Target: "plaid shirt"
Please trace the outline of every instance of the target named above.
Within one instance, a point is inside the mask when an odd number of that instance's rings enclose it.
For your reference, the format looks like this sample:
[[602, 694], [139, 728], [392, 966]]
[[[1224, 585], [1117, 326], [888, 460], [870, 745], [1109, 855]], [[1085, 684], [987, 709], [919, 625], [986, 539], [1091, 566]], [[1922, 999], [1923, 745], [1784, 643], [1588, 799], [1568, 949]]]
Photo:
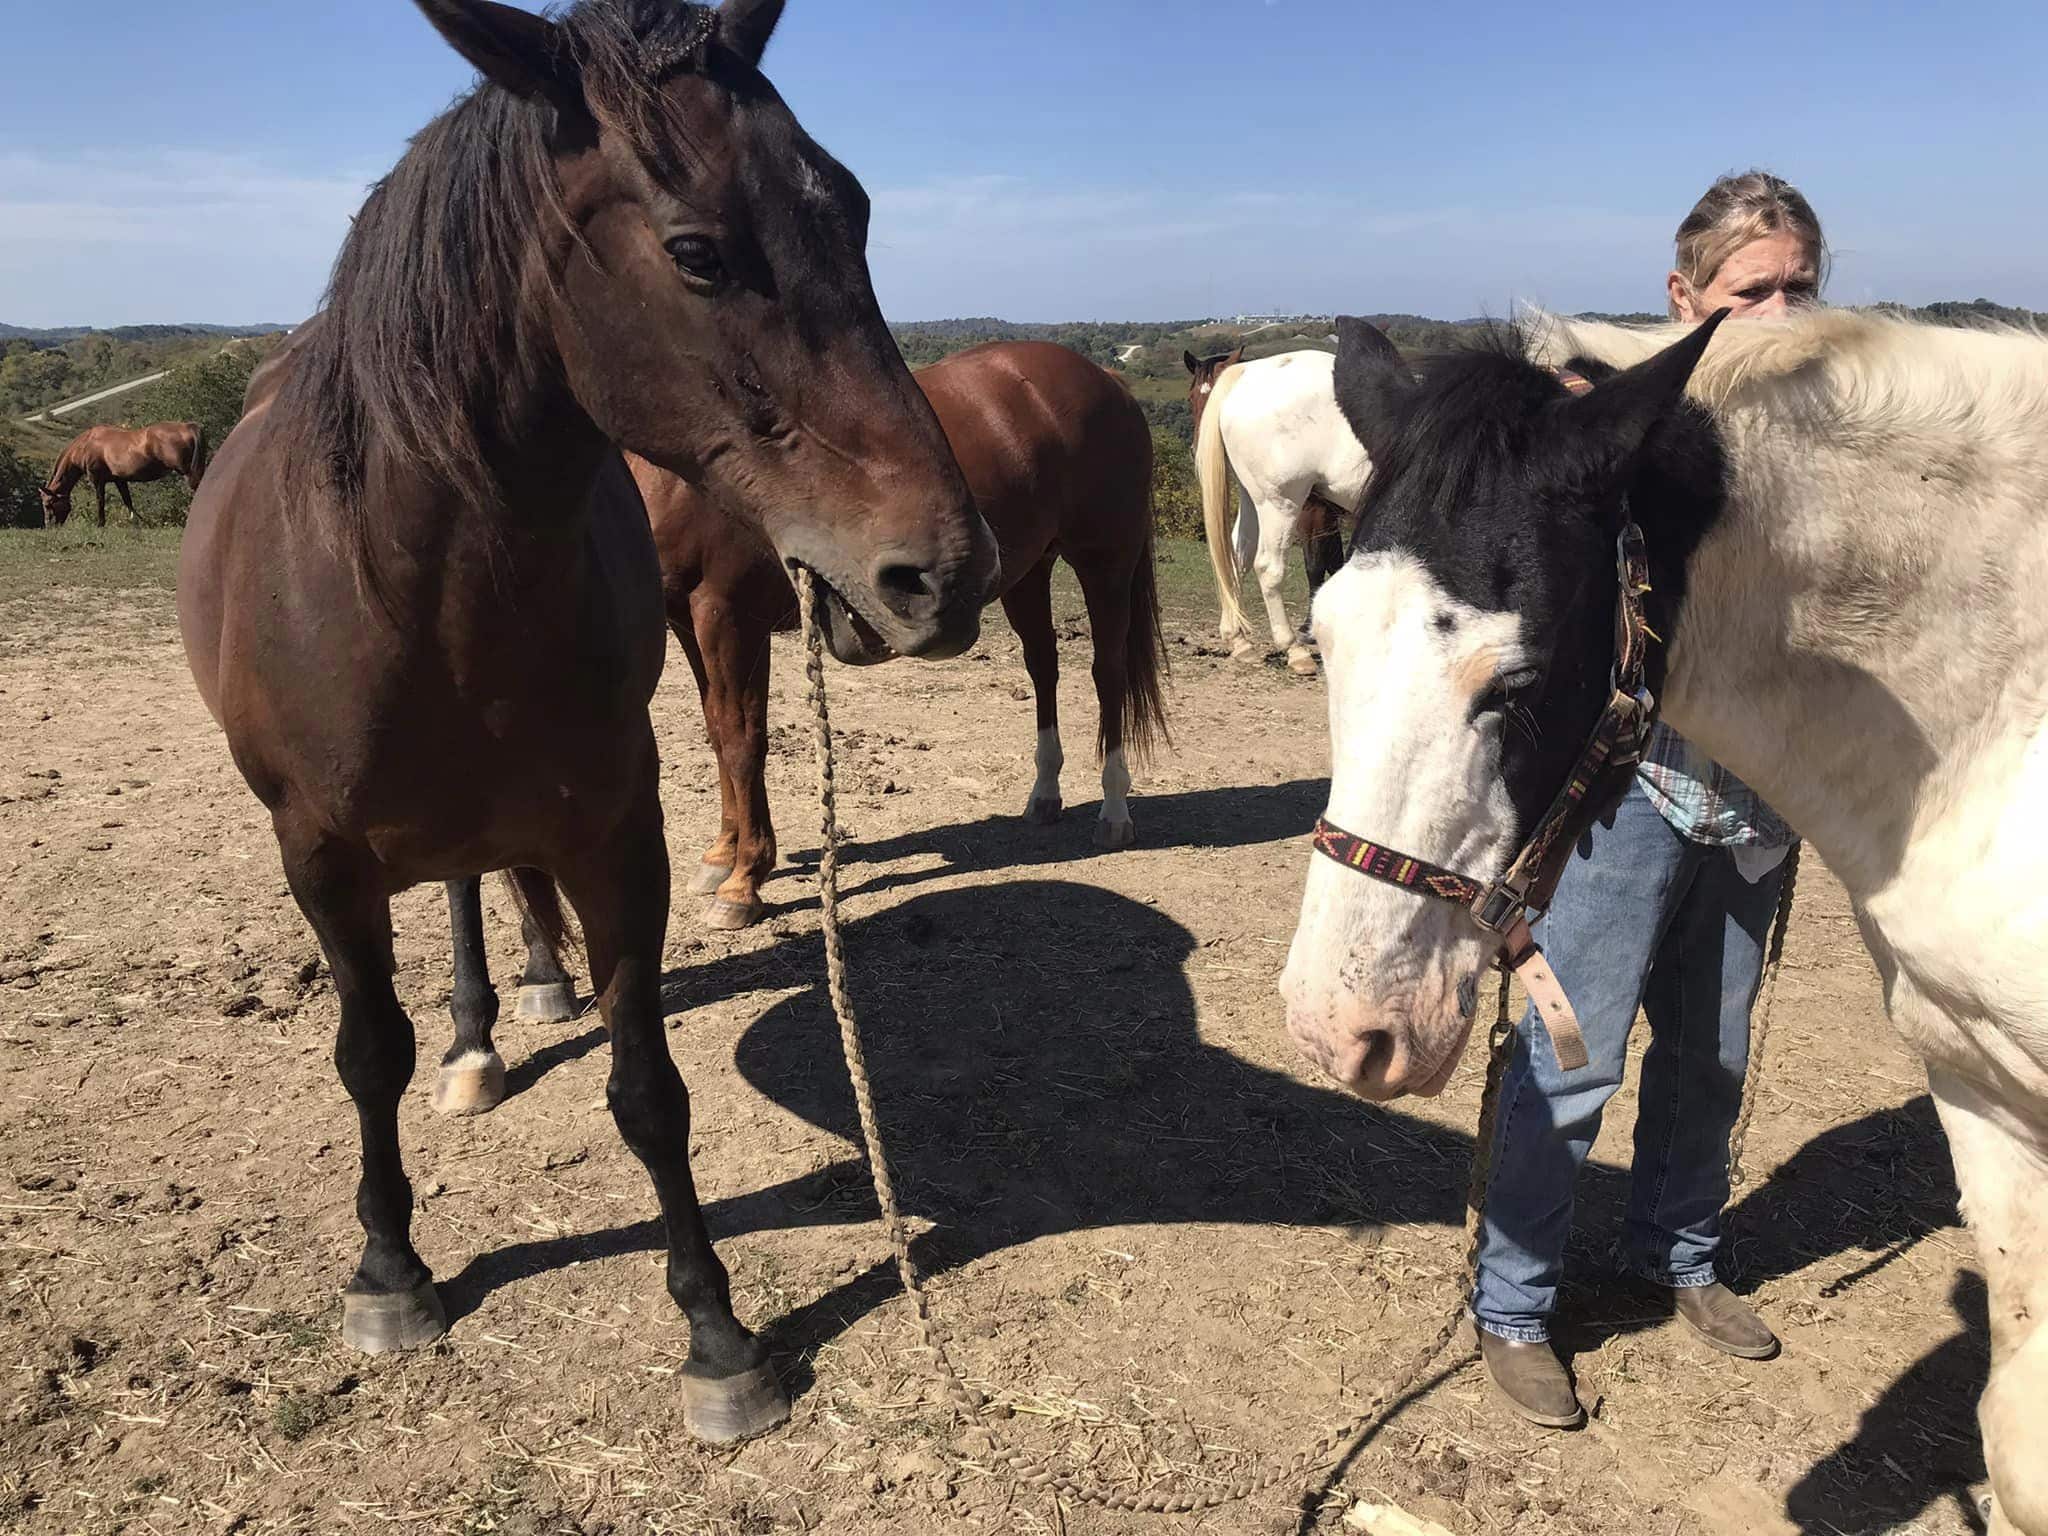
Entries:
[[1726, 769], [1706, 758], [1679, 734], [1660, 722], [1656, 725], [1638, 771], [1647, 795], [1666, 820], [1682, 835], [1695, 842], [1717, 846], [1774, 849], [1787, 847], [1795, 840], [1790, 828], [1746, 785]]

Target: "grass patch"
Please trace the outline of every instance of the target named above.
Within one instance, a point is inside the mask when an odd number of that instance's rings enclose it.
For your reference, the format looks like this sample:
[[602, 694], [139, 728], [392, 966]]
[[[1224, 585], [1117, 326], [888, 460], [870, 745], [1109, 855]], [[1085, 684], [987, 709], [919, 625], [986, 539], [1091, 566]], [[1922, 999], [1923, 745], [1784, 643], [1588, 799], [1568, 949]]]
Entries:
[[149, 591], [169, 595], [175, 591], [181, 530], [79, 527], [76, 517], [66, 528], [49, 530], [0, 530], [0, 602], [34, 599], [64, 588], [82, 588], [98, 591]]
[[330, 1407], [323, 1398], [308, 1394], [295, 1393], [286, 1396], [275, 1405], [270, 1414], [270, 1426], [283, 1439], [296, 1443], [308, 1437], [326, 1421]]

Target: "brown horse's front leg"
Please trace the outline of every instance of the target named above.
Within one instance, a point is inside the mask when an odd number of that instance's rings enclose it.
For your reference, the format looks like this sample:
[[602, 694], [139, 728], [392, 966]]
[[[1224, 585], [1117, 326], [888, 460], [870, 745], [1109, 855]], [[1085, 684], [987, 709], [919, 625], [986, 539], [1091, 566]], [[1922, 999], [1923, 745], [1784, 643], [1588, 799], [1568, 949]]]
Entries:
[[107, 503], [106, 492], [108, 480], [95, 474], [93, 482], [97, 498], [97, 526], [102, 529], [106, 527], [107, 513]]
[[659, 1200], [668, 1243], [667, 1288], [690, 1322], [689, 1354], [682, 1379], [686, 1428], [701, 1440], [724, 1445], [759, 1435], [788, 1418], [789, 1404], [763, 1345], [733, 1314], [728, 1273], [714, 1252], [699, 1204], [689, 1160], [690, 1097], [668, 1050], [661, 993], [662, 944], [668, 915], [670, 873], [658, 796], [656, 751], [650, 731], [642, 746], [648, 769], [632, 810], [604, 843], [580, 851], [574, 866], [556, 871], [584, 930], [594, 990], [611, 1034], [613, 1059], [607, 1086], [608, 1104], [625, 1143], [648, 1170]]
[[720, 843], [707, 853], [698, 882], [709, 882], [722, 856], [730, 859], [728, 873], [712, 887], [700, 920], [709, 928], [728, 931], [743, 929], [760, 921], [766, 910], [759, 891], [777, 864], [777, 848], [765, 781], [768, 700], [770, 685], [770, 634], [767, 626], [742, 617], [728, 608], [707, 602], [693, 614], [693, 638], [707, 729], [719, 763], [723, 814]]

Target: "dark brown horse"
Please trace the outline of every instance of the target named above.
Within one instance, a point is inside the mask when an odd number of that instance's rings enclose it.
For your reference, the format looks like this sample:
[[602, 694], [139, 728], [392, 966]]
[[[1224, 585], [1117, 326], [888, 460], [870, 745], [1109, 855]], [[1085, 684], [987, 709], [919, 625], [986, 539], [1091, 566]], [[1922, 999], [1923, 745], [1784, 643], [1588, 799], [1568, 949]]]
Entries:
[[133, 523], [140, 521], [129, 493], [129, 484], [154, 482], [171, 475], [182, 475], [195, 493], [200, 487], [206, 466], [207, 447], [203, 428], [195, 422], [166, 422], [135, 429], [107, 426], [92, 427], [72, 440], [61, 455], [41, 493], [45, 527], [63, 526], [71, 514], [72, 489], [82, 480], [90, 480], [97, 496], [97, 526], [106, 527], [106, 488], [113, 484]]
[[410, 885], [514, 867], [528, 912], [556, 938], [565, 927], [556, 884], [576, 913], [614, 1051], [607, 1098], [624, 1140], [651, 1173], [668, 1236], [668, 1288], [691, 1322], [685, 1420], [702, 1438], [730, 1442], [779, 1422], [788, 1406], [761, 1344], [732, 1314], [727, 1277], [709, 1242], [689, 1166], [689, 1099], [666, 1048], [659, 987], [670, 878], [648, 706], [664, 661], [663, 599], [645, 510], [616, 444], [704, 484], [744, 515], [760, 508], [777, 555], [818, 573], [837, 623], [912, 655], [955, 655], [973, 642], [997, 558], [938, 425], [882, 325], [864, 259], [867, 201], [855, 179], [810, 140], [758, 70], [781, 0], [731, 0], [719, 11], [664, 0], [582, 0], [553, 20], [481, 0], [417, 0], [428, 18], [486, 81], [425, 131], [364, 206], [343, 248], [323, 316], [265, 383], [269, 392], [223, 446], [194, 507], [180, 574], [180, 620], [194, 675], [250, 786], [270, 811], [290, 888], [321, 942], [341, 1005], [336, 1065], [360, 1116], [363, 1257], [344, 1298], [343, 1338], [370, 1352], [427, 1345], [447, 1327], [429, 1272], [414, 1248], [396, 1115], [415, 1062], [414, 1028], [394, 993], [390, 897]]

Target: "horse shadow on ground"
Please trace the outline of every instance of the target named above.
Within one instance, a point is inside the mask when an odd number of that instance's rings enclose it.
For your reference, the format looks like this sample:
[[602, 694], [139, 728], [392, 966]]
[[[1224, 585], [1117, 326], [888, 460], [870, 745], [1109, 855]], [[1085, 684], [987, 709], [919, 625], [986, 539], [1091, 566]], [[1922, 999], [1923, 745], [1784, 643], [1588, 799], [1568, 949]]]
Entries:
[[[1088, 859], [1099, 801], [1069, 807], [1057, 824], [1034, 825], [1021, 816], [992, 815], [976, 822], [920, 829], [876, 841], [850, 837], [841, 856], [855, 880], [842, 887], [846, 896], [875, 895], [953, 875], [1030, 869]], [[1265, 786], [1244, 786], [1154, 794], [1134, 792], [1131, 803], [1141, 849], [1224, 850], [1301, 838], [1305, 858], [1308, 837], [1327, 801], [1329, 780], [1318, 777]], [[771, 880], [762, 888], [771, 918], [816, 907], [816, 894], [778, 896], [779, 881]], [[788, 853], [783, 872], [815, 876], [821, 852], [815, 845]], [[945, 861], [939, 868], [867, 873], [866, 866], [935, 855]]]
[[[914, 1247], [922, 1271], [938, 1274], [1041, 1237], [1110, 1227], [1193, 1223], [1340, 1228], [1366, 1237], [1390, 1225], [1462, 1225], [1471, 1137], [1256, 1065], [1202, 1040], [1186, 969], [1198, 946], [1188, 931], [1154, 907], [1099, 888], [1048, 879], [926, 893], [848, 926], [853, 983], [888, 1149], [905, 1213], [934, 1223]], [[1954, 1220], [1954, 1192], [1938, 1127], [1924, 1098], [1817, 1136], [1731, 1213], [1742, 1288], [1754, 1287], [1851, 1250], [1897, 1250]], [[858, 1125], [822, 978], [821, 940], [815, 934], [671, 974], [665, 999], [672, 1014], [758, 990], [792, 990], [741, 1035], [735, 1061], [749, 1085], [814, 1125], [858, 1144]], [[1894, 1386], [1858, 1436], [1800, 1486], [1855, 1477], [1856, 1497], [1875, 1507], [1958, 1473], [1956, 1455], [1918, 1435], [1902, 1391], [1967, 1405], [1983, 1382], [1981, 1301], [1964, 1335]], [[1559, 1326], [1565, 1349], [1661, 1322], [1669, 1313], [1636, 1302], [1586, 1250], [1618, 1228], [1627, 1175], [1595, 1163], [1580, 1181], [1580, 1230]], [[863, 1160], [850, 1156], [806, 1176], [706, 1206], [713, 1236], [725, 1242], [751, 1232], [868, 1223], [877, 1215]], [[442, 1287], [452, 1318], [468, 1314], [499, 1285], [566, 1264], [661, 1247], [660, 1227], [651, 1221], [596, 1234], [513, 1245], [479, 1257]], [[816, 1351], [899, 1293], [892, 1266], [881, 1262], [763, 1327], [794, 1392], [808, 1390]], [[1863, 1474], [1888, 1456], [1902, 1471], [1896, 1485]], [[1834, 1281], [1852, 1298], [1869, 1264]], [[602, 1042], [596, 1031], [561, 1048], [577, 1054]]]

